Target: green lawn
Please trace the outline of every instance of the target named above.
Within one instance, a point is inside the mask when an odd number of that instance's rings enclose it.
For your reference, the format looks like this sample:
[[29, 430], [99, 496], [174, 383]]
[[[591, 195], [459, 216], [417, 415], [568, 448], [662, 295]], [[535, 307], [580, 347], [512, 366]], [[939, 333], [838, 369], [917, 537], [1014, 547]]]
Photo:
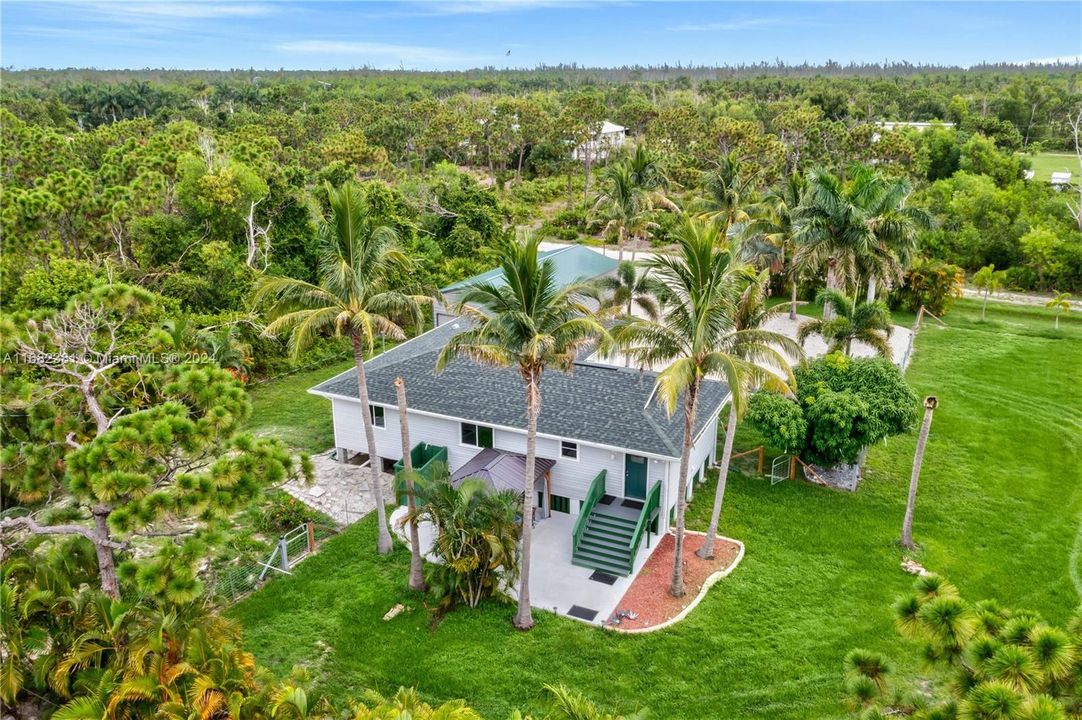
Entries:
[[[409, 555], [400, 547], [388, 559], [374, 556], [375, 526], [369, 518], [330, 542], [290, 578], [278, 579], [231, 611], [246, 627], [246, 642], [260, 662], [283, 674], [295, 663], [308, 663], [326, 692], [338, 700], [370, 688], [389, 692], [399, 685], [415, 685], [430, 699], [465, 697], [488, 718], [504, 718], [510, 708], [536, 705], [542, 682], [564, 682], [617, 712], [649, 707], [651, 718], [816, 718], [841, 716], [840, 662], [848, 649], [861, 645], [890, 652], [904, 672], [917, 667], [913, 649], [895, 636], [888, 604], [912, 582], [899, 568], [898, 537], [915, 437], [907, 435], [871, 450], [868, 476], [857, 494], [846, 494], [792, 481], [773, 486], [763, 479], [732, 475], [721, 530], [748, 545], [744, 564], [714, 588], [691, 617], [669, 631], [628, 638], [539, 612], [536, 630], [524, 635], [510, 628], [511, 609], [500, 605], [454, 613], [432, 630], [419, 600], [405, 589]], [[915, 526], [923, 564], [950, 577], [968, 597], [996, 596], [1007, 604], [1035, 608], [1054, 621], [1064, 621], [1079, 601], [1070, 578], [1069, 562], [1082, 508], [1082, 320], [1071, 318], [1057, 335], [1045, 310], [995, 305], [988, 323], [978, 323], [979, 305], [964, 300], [947, 316], [948, 328], [925, 325], [908, 376], [920, 394], [936, 393], [940, 398], [927, 453]], [[692, 502], [690, 524], [703, 528], [708, 511], [709, 491]], [[411, 610], [388, 623], [380, 618], [399, 600]], [[311, 415], [329, 428], [329, 415]]]
[[252, 416], [247, 429], [254, 434], [277, 437], [298, 452], [317, 453], [332, 447], [334, 443], [329, 400], [306, 393], [309, 388], [353, 366], [353, 360], [343, 360], [330, 363], [325, 367], [298, 373], [251, 388], [249, 393], [253, 408]]
[[1076, 182], [1079, 174], [1079, 165], [1076, 156], [1071, 153], [1061, 153], [1045, 152], [1027, 157], [1035, 174], [1033, 179], [1050, 183], [1052, 173], [1062, 171], [1071, 172]]

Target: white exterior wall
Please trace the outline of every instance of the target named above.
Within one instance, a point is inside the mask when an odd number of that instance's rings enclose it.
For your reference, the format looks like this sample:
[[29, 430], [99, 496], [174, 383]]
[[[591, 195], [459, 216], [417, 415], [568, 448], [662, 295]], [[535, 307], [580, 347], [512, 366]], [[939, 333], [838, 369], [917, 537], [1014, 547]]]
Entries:
[[[540, 435], [537, 439], [537, 455], [556, 460], [551, 477], [551, 493], [571, 498], [571, 513], [576, 514], [591, 482], [602, 470], [606, 471], [606, 493], [621, 497], [624, 493], [624, 452], [579, 442], [579, 456], [577, 460], [560, 456], [560, 439]], [[413, 445], [422, 442], [447, 447], [449, 465], [452, 473], [479, 452], [479, 448], [461, 444], [460, 420], [410, 412], [410, 440]], [[355, 452], [367, 452], [359, 402], [340, 398], [331, 398], [335, 446]], [[374, 427], [377, 457], [397, 460], [402, 458], [401, 440], [397, 408], [384, 406], [385, 428]], [[526, 449], [525, 433], [495, 427], [493, 435], [493, 448], [524, 454]], [[648, 458], [648, 489], [655, 481], [667, 478], [669, 460]]]
[[[579, 460], [562, 457], [560, 453], [560, 439], [540, 435], [537, 439], [537, 455], [556, 460], [551, 477], [551, 493], [571, 498], [571, 513], [576, 515], [591, 482], [602, 469], [606, 471], [606, 493], [619, 497], [624, 497], [624, 452], [579, 442]], [[410, 440], [413, 445], [420, 442], [446, 447], [451, 471], [458, 469], [478, 452], [479, 448], [461, 444], [459, 420], [410, 412]], [[367, 452], [359, 402], [340, 398], [332, 398], [335, 446], [355, 452]], [[658, 481], [663, 482], [661, 501], [663, 523], [676, 503], [680, 460], [646, 456], [648, 461], [647, 491]], [[399, 460], [402, 456], [397, 408], [384, 406], [385, 428], [375, 427], [377, 457]], [[714, 418], [697, 440], [691, 451], [688, 480], [690, 492], [695, 492], [692, 481], [697, 470], [714, 460], [718, 419]], [[495, 427], [493, 434], [493, 445], [497, 449], [524, 454], [526, 441], [525, 433]]]

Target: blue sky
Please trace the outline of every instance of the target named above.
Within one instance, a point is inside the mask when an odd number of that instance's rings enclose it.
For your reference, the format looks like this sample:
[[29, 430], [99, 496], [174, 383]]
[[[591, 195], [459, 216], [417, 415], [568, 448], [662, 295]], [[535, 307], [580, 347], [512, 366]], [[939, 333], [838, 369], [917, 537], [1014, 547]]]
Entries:
[[892, 60], [969, 65], [984, 61], [1041, 61], [1082, 56], [1082, 2], [607, 2], [579, 0], [493, 0], [426, 2], [276, 2], [272, 0], [72, 1], [3, 0], [0, 10], [0, 64], [11, 67], [332, 69], [368, 66], [381, 68], [458, 69], [484, 66], [519, 67], [563, 63], [597, 66], [670, 63], [721, 64], [782, 60], [787, 63], [856, 62]]

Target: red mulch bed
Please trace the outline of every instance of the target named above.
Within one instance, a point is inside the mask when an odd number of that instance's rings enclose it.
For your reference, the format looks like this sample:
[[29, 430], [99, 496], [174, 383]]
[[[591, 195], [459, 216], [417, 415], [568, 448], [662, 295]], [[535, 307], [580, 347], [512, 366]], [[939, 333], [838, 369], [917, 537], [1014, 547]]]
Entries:
[[675, 537], [670, 533], [665, 535], [618, 605], [616, 612], [629, 611], [636, 614], [635, 619], [623, 618], [616, 627], [627, 630], [648, 628], [662, 623], [676, 616], [696, 599], [707, 577], [732, 565], [739, 553], [739, 544], [721, 539], [716, 540], [714, 559], [704, 560], [694, 553], [703, 545], [704, 536], [696, 534], [684, 534], [684, 576], [686, 592], [682, 598], [673, 597], [670, 592], [675, 543]]

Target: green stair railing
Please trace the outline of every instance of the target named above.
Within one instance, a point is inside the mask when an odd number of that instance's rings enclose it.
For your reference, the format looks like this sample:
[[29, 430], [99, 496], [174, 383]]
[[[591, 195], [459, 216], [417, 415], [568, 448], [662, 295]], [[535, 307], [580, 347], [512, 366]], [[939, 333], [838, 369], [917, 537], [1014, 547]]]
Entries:
[[633, 566], [644, 534], [649, 532], [648, 527], [660, 505], [661, 483], [657, 481], [648, 493], [630, 541], [630, 561]]
[[[436, 463], [443, 463], [446, 467], [448, 460], [448, 452], [446, 447], [431, 445], [420, 441], [411, 449], [410, 455], [414, 472], [431, 481], [431, 473]], [[397, 498], [400, 505], [405, 505], [407, 501], [405, 481], [402, 475], [404, 468], [403, 460], [399, 460], [394, 465], [396, 492]]]
[[573, 551], [578, 551], [581, 537], [586, 527], [589, 517], [597, 503], [604, 495], [605, 487], [606, 470], [603, 469], [593, 480], [583, 501], [573, 532]]

